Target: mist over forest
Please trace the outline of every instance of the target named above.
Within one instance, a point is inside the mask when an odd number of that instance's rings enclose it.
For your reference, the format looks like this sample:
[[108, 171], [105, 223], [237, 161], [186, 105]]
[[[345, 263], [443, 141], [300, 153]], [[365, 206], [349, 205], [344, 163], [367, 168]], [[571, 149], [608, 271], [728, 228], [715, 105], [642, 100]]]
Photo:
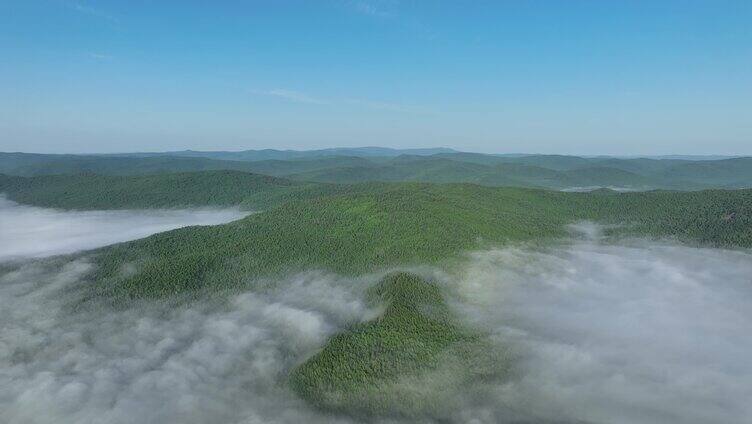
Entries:
[[[0, 208], [4, 246], [0, 278], [0, 306], [3, 311], [0, 338], [0, 404], [9, 423], [102, 422], [114, 423], [203, 422], [360, 422], [363, 416], [329, 412], [306, 402], [286, 383], [289, 373], [323, 348], [331, 337], [379, 317], [385, 305], [368, 303], [365, 293], [381, 276], [397, 269], [356, 277], [313, 269], [267, 280], [263, 289], [221, 296], [202, 295], [187, 302], [179, 299], [139, 300], [120, 308], [98, 303], [80, 303], [96, 270], [95, 253], [76, 252], [187, 225], [216, 224], [244, 216], [236, 210], [77, 212], [21, 206], [5, 199]], [[748, 306], [752, 298], [752, 255], [746, 250], [707, 249], [639, 238], [608, 239], [602, 227], [586, 223], [569, 228], [570, 235], [551, 245], [520, 244], [468, 252], [458, 268], [449, 270], [428, 266], [406, 268], [440, 285], [459, 323], [480, 333], [490, 346], [500, 349], [509, 367], [502, 373], [463, 387], [447, 383], [459, 377], [449, 364], [421, 376], [421, 387], [413, 387], [405, 380], [398, 389], [431, 405], [435, 396], [447, 405], [402, 416], [386, 414], [370, 418], [378, 422], [568, 422], [663, 423], [744, 422], [751, 412], [747, 400], [752, 394], [752, 371], [746, 359], [752, 348], [746, 333], [752, 314]], [[69, 256], [41, 258], [63, 252]]]
[[65, 254], [145, 237], [155, 233], [192, 225], [215, 225], [241, 218], [248, 214], [235, 209], [164, 210], [141, 211], [137, 210], [75, 212], [26, 206], [0, 197], [0, 232], [4, 242], [0, 248], [0, 261], [18, 258], [41, 257]]
[[248, 1], [0, 0], [0, 424], [752, 424], [752, 0], [577, 1], [416, 1], [386, 0]]

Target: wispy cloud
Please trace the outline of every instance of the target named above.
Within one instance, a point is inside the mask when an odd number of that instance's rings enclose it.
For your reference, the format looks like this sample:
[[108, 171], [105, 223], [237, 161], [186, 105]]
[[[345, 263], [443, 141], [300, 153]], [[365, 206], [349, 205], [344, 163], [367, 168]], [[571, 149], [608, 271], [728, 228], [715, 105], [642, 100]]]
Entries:
[[[357, 12], [363, 14], [376, 17], [384, 17], [391, 16], [394, 12], [387, 10], [385, 2], [377, 1], [362, 1], [356, 1], [350, 2], [350, 7]], [[393, 4], [393, 1], [388, 3]]]
[[348, 9], [356, 13], [377, 19], [385, 22], [389, 22], [402, 30], [419, 38], [429, 41], [435, 41], [438, 37], [438, 33], [415, 16], [407, 13], [407, 10], [401, 10], [402, 5], [399, 0], [348, 0], [345, 4]]
[[320, 99], [298, 91], [283, 89], [274, 89], [270, 90], [261, 92], [261, 94], [277, 97], [290, 101], [300, 103], [315, 104], [322, 105], [329, 104], [330, 102]]
[[111, 14], [99, 9], [77, 2], [70, 5], [76, 11], [82, 14], [86, 15], [113, 23], [118, 23], [118, 19]]
[[114, 58], [114, 56], [107, 54], [92, 52], [90, 54], [89, 52], [89, 57], [96, 60], [102, 60], [100, 61], [110, 60]]

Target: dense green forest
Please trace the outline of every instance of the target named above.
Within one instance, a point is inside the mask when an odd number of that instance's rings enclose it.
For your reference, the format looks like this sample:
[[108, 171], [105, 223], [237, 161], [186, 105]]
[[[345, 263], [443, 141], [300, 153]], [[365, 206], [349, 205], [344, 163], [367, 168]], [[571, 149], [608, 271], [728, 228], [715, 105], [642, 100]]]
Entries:
[[358, 414], [399, 414], [408, 416], [449, 411], [458, 391], [477, 383], [478, 379], [502, 376], [508, 363], [503, 350], [494, 346], [480, 334], [457, 324], [445, 300], [441, 288], [417, 275], [403, 272], [386, 276], [377, 284], [369, 288], [367, 298], [373, 305], [385, 305], [384, 311], [376, 319], [353, 327], [329, 340], [321, 351], [293, 371], [290, 377], [291, 385], [302, 397], [320, 408]]
[[209, 171], [203, 172], [129, 176], [115, 176], [88, 174], [28, 177], [13, 177], [0, 175], [0, 193], [4, 193], [9, 199], [25, 204], [68, 209], [108, 209], [167, 208], [201, 206], [213, 207], [242, 205], [248, 209], [270, 206], [294, 198], [299, 199], [347, 189], [331, 185], [299, 182], [269, 176], [233, 171]]
[[[305, 198], [286, 202], [238, 221], [220, 226], [185, 228], [102, 249], [94, 255], [100, 265], [95, 280], [98, 294], [121, 299], [164, 296], [208, 290], [239, 289], [252, 284], [257, 278], [315, 268], [346, 274], [374, 272], [405, 265], [434, 264], [446, 267], [468, 250], [512, 242], [533, 241], [566, 235], [566, 224], [586, 220], [620, 225], [608, 231], [612, 233], [676, 238], [683, 241], [713, 246], [752, 247], [752, 190], [723, 191], [619, 193], [605, 190], [589, 193], [570, 193], [518, 188], [494, 188], [468, 184], [446, 184], [399, 183], [357, 185], [307, 191]], [[139, 264], [137, 273], [122, 274], [122, 265]]]
[[179, 157], [163, 156], [135, 157], [76, 155], [63, 155], [12, 153], [0, 153], [0, 174], [23, 176], [58, 175], [69, 174], [134, 175], [161, 173], [188, 172], [218, 170], [232, 170], [249, 172], [253, 171], [251, 163], [246, 162], [208, 159], [204, 158]]
[[[232, 171], [211, 171], [207, 172], [132, 176], [81, 175], [29, 177], [0, 177], [0, 190], [13, 200], [36, 205], [74, 209], [209, 206], [240, 205], [263, 212], [223, 226], [186, 228], [103, 249], [98, 254], [98, 292], [119, 298], [157, 297], [203, 290], [237, 289], [260, 277], [315, 268], [349, 274], [377, 271], [396, 266], [422, 264], [447, 264], [459, 258], [462, 251], [511, 242], [538, 240], [566, 235], [565, 225], [582, 220], [618, 224], [610, 233], [674, 237], [682, 241], [728, 247], [752, 247], [752, 190], [677, 192], [660, 191], [624, 193], [602, 190], [586, 193], [571, 193], [534, 189], [488, 187], [470, 184], [380, 183], [345, 185], [310, 183]], [[124, 276], [119, 271], [124, 263], [139, 263], [138, 272]]]

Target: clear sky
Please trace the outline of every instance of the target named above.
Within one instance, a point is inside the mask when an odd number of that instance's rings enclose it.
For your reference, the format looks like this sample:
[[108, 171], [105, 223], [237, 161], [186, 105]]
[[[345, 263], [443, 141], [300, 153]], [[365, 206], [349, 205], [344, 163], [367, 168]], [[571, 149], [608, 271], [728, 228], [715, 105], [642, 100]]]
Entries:
[[430, 147], [443, 146], [469, 151], [580, 154], [752, 154], [752, 0], [556, 0], [438, 1], [370, 0], [292, 1], [0, 0], [0, 151], [57, 152], [93, 152], [283, 148], [303, 149], [342, 146]]

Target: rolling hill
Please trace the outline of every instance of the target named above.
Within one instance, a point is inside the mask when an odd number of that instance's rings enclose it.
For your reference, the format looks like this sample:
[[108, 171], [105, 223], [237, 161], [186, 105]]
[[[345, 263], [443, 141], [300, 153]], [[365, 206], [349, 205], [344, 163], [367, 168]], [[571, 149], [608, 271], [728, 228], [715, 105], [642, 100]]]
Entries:
[[444, 148], [432, 148], [398, 149], [371, 146], [369, 147], [343, 148], [332, 148], [313, 150], [285, 150], [269, 149], [234, 151], [199, 151], [191, 150], [151, 153], [124, 153], [116, 156], [137, 157], [149, 157], [162, 156], [185, 157], [214, 159], [219, 160], [242, 161], [289, 160], [312, 159], [322, 157], [336, 157], [340, 156], [359, 157], [393, 157], [405, 154], [410, 155], [430, 155], [442, 153], [454, 153], [454, 149]]
[[[201, 172], [129, 176], [119, 176], [88, 174], [24, 177], [0, 176], [0, 192], [12, 200], [31, 205], [69, 209], [120, 209], [235, 206], [243, 203], [248, 208], [267, 206], [276, 199], [283, 199], [289, 196], [304, 198], [326, 192], [328, 187], [324, 185], [298, 182], [269, 176], [233, 171], [207, 171]], [[259, 199], [259, 205], [255, 204], [255, 199]]]
[[0, 153], [0, 174], [20, 176], [29, 176], [75, 174], [88, 173], [104, 175], [136, 175], [162, 173], [187, 172], [218, 170], [230, 170], [252, 172], [252, 167], [249, 163], [237, 161], [227, 161], [199, 158], [191, 158], [164, 156], [146, 157], [121, 157], [86, 155], [57, 155], [14, 153]]
[[[417, 183], [334, 185], [302, 185], [253, 175], [216, 173], [189, 175], [164, 175], [156, 177], [129, 177], [113, 184], [103, 177], [85, 176], [58, 184], [31, 183], [50, 188], [37, 191], [32, 200], [51, 206], [80, 206], [128, 200], [129, 204], [147, 207], [186, 205], [185, 195], [192, 199], [192, 206], [246, 203], [268, 206], [267, 210], [232, 223], [213, 227], [186, 228], [103, 249], [95, 256], [100, 266], [95, 286], [117, 298], [150, 297], [205, 290], [214, 291], [242, 287], [262, 277], [314, 268], [345, 274], [375, 272], [397, 266], [424, 264], [450, 265], [464, 251], [489, 245], [538, 240], [566, 235], [566, 224], [584, 220], [620, 225], [610, 232], [673, 238], [711, 246], [752, 247], [752, 190], [723, 191], [618, 193], [611, 192], [569, 193], [517, 188], [496, 188], [467, 184], [444, 185]], [[139, 263], [140, 272], [124, 277], [118, 270], [123, 263]], [[170, 187], [162, 191], [148, 187]], [[82, 182], [91, 177], [96, 183]]]
[[[263, 174], [299, 180], [334, 183], [387, 182], [471, 183], [494, 186], [540, 187], [560, 190], [587, 187], [613, 187], [634, 190], [664, 189], [681, 190], [693, 190], [713, 188], [742, 188], [752, 186], [752, 158], [709, 160], [589, 158], [549, 155], [501, 156], [456, 152], [405, 154], [386, 156], [371, 156], [379, 149], [370, 149], [363, 155], [358, 149], [337, 150], [337, 155], [324, 155], [329, 149], [303, 155], [255, 155], [252, 160], [242, 160], [240, 153], [175, 156], [168, 154], [139, 154], [112, 156], [43, 155], [8, 153], [0, 153], [0, 173], [23, 176], [90, 173], [106, 175], [134, 175], [215, 170], [231, 170]], [[287, 159], [263, 159], [267, 157], [284, 157]], [[362, 156], [348, 156], [343, 153], [362, 154]]]

